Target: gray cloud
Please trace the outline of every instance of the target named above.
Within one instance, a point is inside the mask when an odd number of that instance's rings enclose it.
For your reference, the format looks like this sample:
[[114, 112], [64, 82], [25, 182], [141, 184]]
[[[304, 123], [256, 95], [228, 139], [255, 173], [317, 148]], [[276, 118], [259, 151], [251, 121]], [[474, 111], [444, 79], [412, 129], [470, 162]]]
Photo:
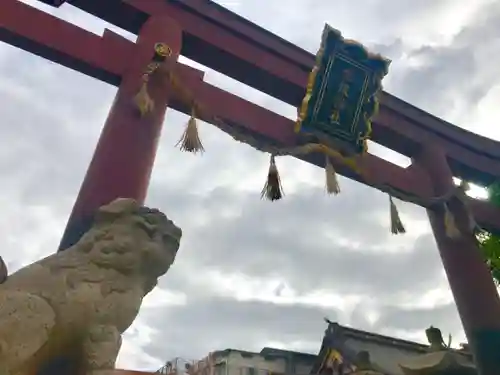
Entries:
[[[321, 336], [325, 328], [323, 317], [328, 315], [335, 319], [335, 310], [301, 305], [279, 305], [267, 302], [249, 301], [240, 301], [235, 303], [234, 299], [213, 297], [188, 300], [187, 306], [175, 306], [168, 309], [151, 309], [146, 312], [145, 317], [152, 326], [160, 328], [153, 337], [152, 341], [146, 350], [158, 358], [163, 358], [167, 359], [178, 355], [187, 358], [200, 357], [215, 349], [235, 348], [244, 350], [257, 351], [270, 342], [275, 341], [286, 343], [303, 342], [310, 353], [318, 350], [321, 342]], [[182, 337], [190, 337], [191, 341], [187, 346], [183, 341]], [[161, 337], [168, 332], [168, 342]]]
[[[185, 193], [178, 199], [184, 201], [183, 213], [174, 216], [190, 235], [184, 238], [182, 259], [189, 259], [191, 267], [219, 269], [223, 272], [239, 272], [256, 277], [275, 277], [280, 275], [288, 280], [293, 288], [301, 292], [317, 289], [331, 289], [340, 293], [391, 295], [411, 291], [417, 293], [433, 286], [442, 277], [440, 264], [433, 240], [429, 234], [418, 238], [412, 246], [403, 248], [388, 256], [385, 246], [394, 249], [388, 229], [388, 209], [386, 200], [359, 187], [341, 198], [325, 198], [322, 189], [303, 187], [301, 194], [294, 195], [277, 204], [258, 201], [257, 194], [236, 194], [229, 189], [220, 188], [212, 191], [209, 200], [204, 197]], [[387, 217], [386, 223], [376, 219], [377, 214]], [[183, 216], [190, 212], [197, 212], [197, 218]], [[365, 207], [371, 205], [371, 211], [367, 214]]]
[[422, 308], [404, 309], [393, 306], [389, 306], [382, 309], [382, 317], [376, 324], [379, 328], [390, 327], [394, 329], [415, 331], [422, 330], [423, 322], [426, 321], [428, 326], [433, 325], [441, 328], [445, 335], [447, 330], [455, 331], [460, 325], [455, 304], [445, 304], [432, 308]]
[[[433, 45], [432, 41], [428, 44], [412, 48], [406, 47], [405, 57], [407, 61], [413, 61], [414, 66], [401, 69], [397, 69], [397, 75], [391, 74], [388, 87], [395, 93], [401, 96], [406, 100], [437, 115], [446, 117], [448, 112], [455, 112], [453, 119], [460, 121], [460, 116], [465, 115], [473, 108], [498, 84], [496, 67], [489, 61], [496, 61], [500, 56], [500, 42], [498, 38], [498, 26], [500, 22], [500, 7], [498, 3], [492, 3], [473, 13], [468, 24], [452, 37], [450, 42], [440, 45]], [[462, 124], [470, 128], [471, 124]]]

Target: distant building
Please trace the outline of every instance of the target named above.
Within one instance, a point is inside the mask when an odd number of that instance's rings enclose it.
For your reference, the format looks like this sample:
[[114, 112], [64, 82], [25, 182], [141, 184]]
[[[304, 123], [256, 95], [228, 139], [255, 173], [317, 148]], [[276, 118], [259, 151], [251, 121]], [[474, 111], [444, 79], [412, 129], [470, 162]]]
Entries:
[[[377, 373], [385, 375], [430, 374], [444, 374], [449, 372], [440, 372], [446, 364], [446, 370], [452, 369], [454, 375], [476, 375], [471, 355], [465, 344], [462, 350], [446, 350], [429, 353], [430, 346], [342, 326], [330, 321], [318, 355], [283, 350], [266, 347], [258, 353], [229, 349], [213, 352], [202, 360], [190, 362], [177, 359], [168, 363], [158, 372], [164, 375], [307, 375], [311, 374], [334, 375], [354, 374], [359, 370], [369, 368]], [[442, 369], [436, 372], [420, 372], [419, 367]], [[437, 331], [442, 343], [439, 330], [431, 328], [432, 333]]]
[[258, 353], [233, 349], [228, 349], [212, 352], [206, 357], [198, 361], [189, 362], [178, 358], [168, 362], [159, 372], [165, 375], [280, 375], [282, 374], [309, 375], [317, 359], [316, 355], [271, 348], [264, 348]]

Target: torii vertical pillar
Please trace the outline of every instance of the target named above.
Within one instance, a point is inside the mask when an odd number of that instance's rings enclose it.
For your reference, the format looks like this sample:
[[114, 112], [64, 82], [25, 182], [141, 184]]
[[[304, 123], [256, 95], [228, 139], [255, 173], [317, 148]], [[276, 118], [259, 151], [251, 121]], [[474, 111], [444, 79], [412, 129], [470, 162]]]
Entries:
[[180, 52], [182, 40], [182, 31], [175, 21], [165, 16], [154, 16], [149, 18], [140, 30], [136, 45], [136, 51], [123, 76], [91, 162], [85, 177], [59, 247], [61, 251], [75, 244], [90, 227], [96, 210], [101, 206], [117, 198], [132, 198], [143, 204], [146, 195], [153, 166], [163, 122], [168, 103], [170, 87], [166, 79], [161, 84], [152, 79], [149, 86], [150, 94], [155, 104], [153, 112], [141, 117], [134, 105], [133, 99], [140, 87], [142, 74], [154, 55], [154, 44], [165, 43], [172, 49], [171, 59], [177, 60]]
[[[428, 209], [427, 211], [443, 264], [457, 307], [458, 311], [480, 375], [500, 375], [500, 299], [491, 274], [481, 254], [473, 234], [464, 234], [460, 239], [451, 239], [446, 236], [444, 224], [444, 211]], [[453, 177], [444, 152], [436, 147], [425, 146], [420, 155], [416, 158], [416, 162], [426, 170], [432, 182], [435, 196], [442, 196], [454, 189]], [[468, 226], [469, 219], [467, 213], [460, 204], [454, 205], [452, 201], [449, 208], [456, 220], [458, 226], [463, 228]]]

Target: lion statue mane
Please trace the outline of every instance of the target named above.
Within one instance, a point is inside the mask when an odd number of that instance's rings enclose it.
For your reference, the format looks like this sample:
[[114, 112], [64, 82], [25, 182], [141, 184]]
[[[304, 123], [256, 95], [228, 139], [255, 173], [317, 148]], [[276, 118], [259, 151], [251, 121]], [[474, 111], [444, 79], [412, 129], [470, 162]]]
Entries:
[[51, 255], [12, 274], [0, 285], [0, 375], [68, 374], [107, 375], [112, 373], [121, 344], [121, 335], [134, 321], [139, 311], [143, 298], [156, 286], [158, 278], [167, 272], [174, 261], [179, 247], [182, 231], [159, 210], [143, 207], [133, 200], [120, 198], [98, 210], [91, 228], [75, 245], [64, 251]]

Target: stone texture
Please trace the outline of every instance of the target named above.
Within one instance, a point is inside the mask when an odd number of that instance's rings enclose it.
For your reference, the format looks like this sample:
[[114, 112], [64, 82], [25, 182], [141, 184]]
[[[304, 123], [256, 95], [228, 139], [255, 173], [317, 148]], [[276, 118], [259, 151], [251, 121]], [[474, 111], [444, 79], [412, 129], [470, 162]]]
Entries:
[[49, 256], [10, 275], [0, 287], [0, 375], [33, 375], [59, 361], [67, 359], [69, 363], [78, 364], [73, 370], [80, 374], [105, 375], [112, 373], [121, 343], [121, 334], [132, 324], [138, 313], [144, 296], [156, 286], [158, 277], [166, 273], [174, 261], [179, 245], [182, 233], [164, 214], [157, 210], [139, 206], [135, 201], [128, 199], [118, 199], [98, 211], [93, 227], [76, 245], [64, 251]]

